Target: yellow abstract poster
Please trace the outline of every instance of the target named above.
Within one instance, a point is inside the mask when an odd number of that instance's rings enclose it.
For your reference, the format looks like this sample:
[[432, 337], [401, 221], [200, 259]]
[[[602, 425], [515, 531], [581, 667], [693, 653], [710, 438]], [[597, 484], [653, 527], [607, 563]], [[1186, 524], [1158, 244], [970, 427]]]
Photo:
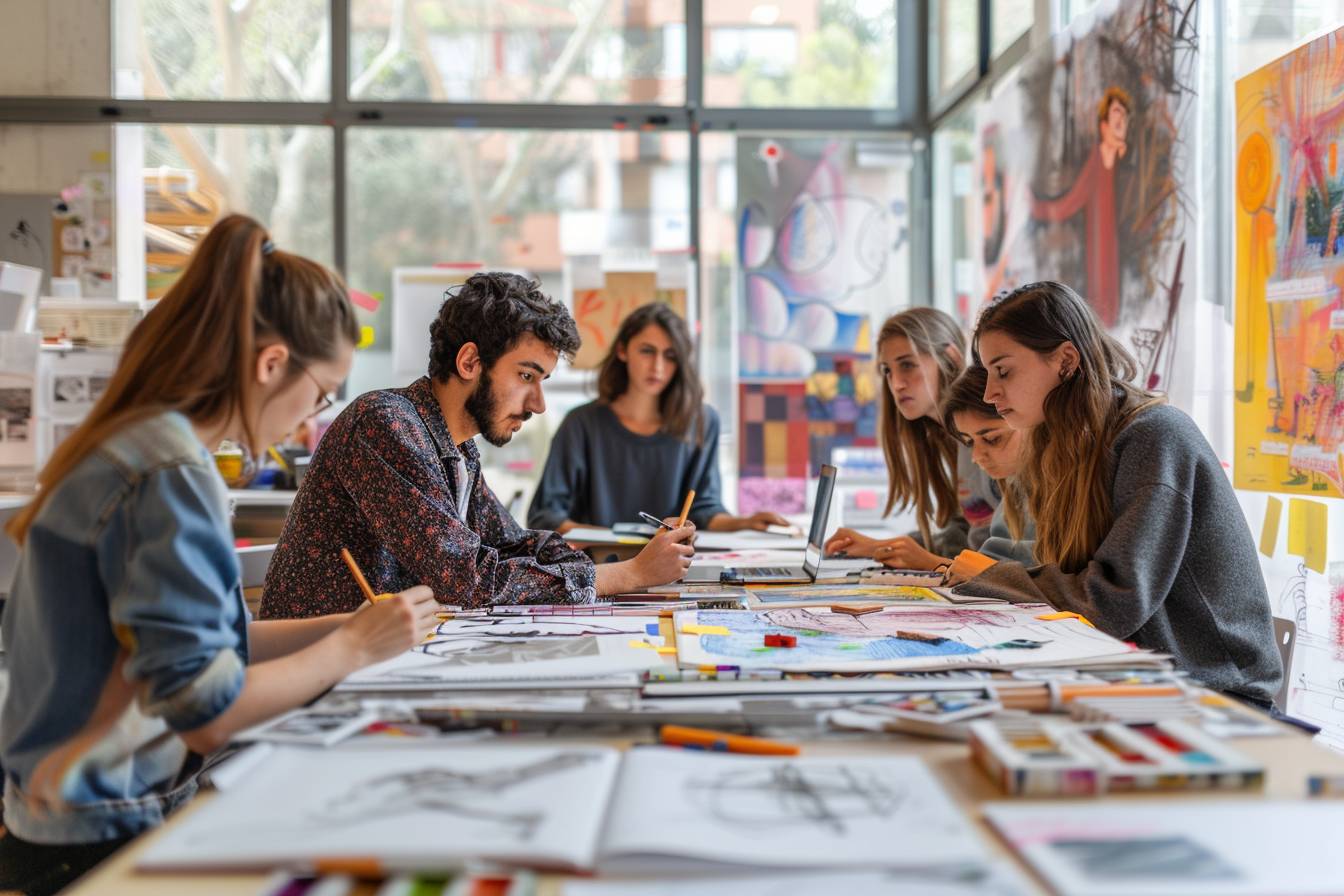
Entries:
[[1236, 87], [1237, 148], [1234, 209], [1236, 230], [1235, 483], [1238, 488], [1344, 497], [1344, 176], [1339, 155], [1344, 136], [1344, 28], [1301, 47], [1239, 80]]

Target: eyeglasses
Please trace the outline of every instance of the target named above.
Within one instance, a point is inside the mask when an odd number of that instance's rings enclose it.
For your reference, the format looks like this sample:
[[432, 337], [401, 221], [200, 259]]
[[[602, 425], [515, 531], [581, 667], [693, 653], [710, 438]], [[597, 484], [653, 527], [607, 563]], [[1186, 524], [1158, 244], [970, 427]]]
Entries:
[[319, 388], [319, 397], [311, 416], [315, 416], [322, 413], [333, 405], [336, 399], [335, 394], [325, 390], [321, 383], [309, 372], [307, 368], [301, 365], [295, 365]]

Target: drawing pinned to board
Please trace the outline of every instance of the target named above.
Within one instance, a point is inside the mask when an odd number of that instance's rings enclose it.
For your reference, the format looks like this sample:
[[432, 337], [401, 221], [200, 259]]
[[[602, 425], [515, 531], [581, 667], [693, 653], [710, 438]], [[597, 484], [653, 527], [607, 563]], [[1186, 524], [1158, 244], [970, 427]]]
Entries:
[[740, 472], [743, 477], [757, 477], [805, 479], [808, 474], [808, 425], [806, 411], [806, 391], [803, 383], [744, 383], [739, 384], [740, 444]]
[[742, 269], [738, 373], [744, 377], [806, 378], [816, 367], [816, 352], [846, 352], [864, 355], [871, 354], [871, 309], [899, 291], [898, 253], [903, 250], [907, 221], [909, 150], [898, 141], [821, 138], [781, 138], [766, 140], [743, 136], [737, 145], [738, 219], [738, 256]]
[[809, 438], [810, 474], [819, 477], [821, 465], [833, 463], [832, 451], [836, 448], [872, 447], [877, 445], [878, 391], [881, 386], [871, 360], [865, 357], [817, 354], [818, 367], [805, 383]]
[[572, 298], [573, 315], [582, 343], [571, 365], [577, 369], [596, 369], [607, 354], [623, 320], [638, 307], [653, 302], [667, 303], [680, 317], [687, 316], [687, 293], [683, 284], [684, 276], [675, 278], [675, 285], [659, 270], [623, 271], [609, 270], [599, 273], [601, 285], [587, 285], [576, 269]]
[[[981, 302], [1004, 290], [1046, 278], [1066, 282], [1087, 299], [1109, 330], [1136, 356], [1147, 387], [1186, 396], [1193, 388], [1192, 374], [1175, 351], [1183, 295], [1196, 295], [1186, 246], [1194, 246], [1194, 136], [1197, 119], [1198, 42], [1193, 0], [1102, 1], [1083, 19], [1026, 58], [979, 109], [976, 176], [980, 182], [981, 214], [971, 217], [981, 245]], [[970, 307], [967, 322], [973, 321], [979, 307]]]
[[1237, 81], [1236, 258], [1236, 323], [1235, 484], [1239, 488], [1335, 497], [1344, 497], [1344, 247], [1340, 230], [1344, 175], [1335, 162], [1336, 148], [1344, 138], [1344, 92], [1339, 88], [1344, 28], [1309, 43]]

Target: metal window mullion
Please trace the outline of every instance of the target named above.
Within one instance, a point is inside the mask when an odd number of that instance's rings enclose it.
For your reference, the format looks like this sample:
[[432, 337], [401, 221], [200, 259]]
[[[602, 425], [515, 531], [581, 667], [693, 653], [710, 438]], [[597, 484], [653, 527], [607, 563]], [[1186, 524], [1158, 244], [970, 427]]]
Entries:
[[348, 109], [350, 10], [350, 0], [330, 0], [330, 47], [330, 108], [343, 114], [328, 117], [332, 134], [332, 174], [333, 258], [336, 269], [348, 280], [347, 209], [347, 160], [346, 145]]

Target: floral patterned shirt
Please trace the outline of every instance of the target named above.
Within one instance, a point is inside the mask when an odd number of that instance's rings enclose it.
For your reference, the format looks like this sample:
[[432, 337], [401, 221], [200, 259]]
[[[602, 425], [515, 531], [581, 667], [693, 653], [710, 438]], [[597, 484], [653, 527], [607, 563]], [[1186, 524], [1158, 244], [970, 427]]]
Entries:
[[[293, 504], [264, 582], [261, 618], [291, 618], [352, 611], [364, 600], [339, 552], [348, 547], [376, 593], [395, 592], [420, 584], [429, 586], [441, 603], [473, 607], [512, 603], [577, 603], [595, 601], [595, 568], [591, 560], [553, 532], [522, 529], [485, 483], [474, 441], [454, 444], [427, 376], [402, 389], [379, 390], [362, 395], [340, 414], [323, 438]], [[464, 520], [457, 505], [459, 457], [464, 460], [472, 483]]]

